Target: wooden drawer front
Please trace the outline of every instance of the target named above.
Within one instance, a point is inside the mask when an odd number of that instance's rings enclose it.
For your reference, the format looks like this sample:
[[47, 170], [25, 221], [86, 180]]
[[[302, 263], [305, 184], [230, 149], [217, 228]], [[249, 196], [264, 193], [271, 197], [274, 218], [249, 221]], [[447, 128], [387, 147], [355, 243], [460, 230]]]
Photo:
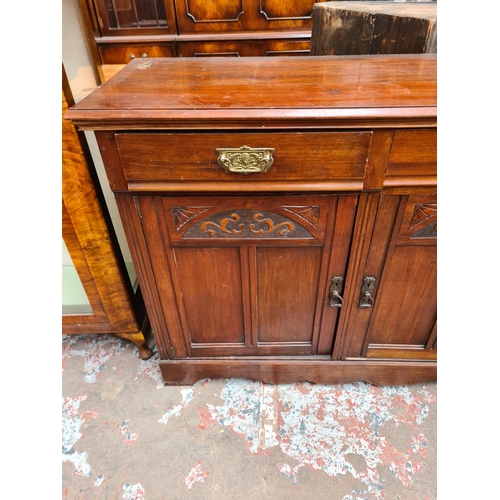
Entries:
[[425, 129], [421, 130], [395, 130], [392, 147], [387, 168], [385, 185], [402, 185], [411, 184], [422, 178], [428, 177], [432, 178], [437, 176], [437, 133], [436, 129]]
[[310, 38], [287, 39], [267, 40], [249, 40], [225, 41], [179, 42], [177, 46], [179, 56], [186, 57], [204, 57], [215, 56], [219, 57], [284, 56], [305, 56], [310, 54]]
[[[180, 182], [193, 181], [236, 181], [240, 183], [249, 181], [266, 182], [320, 181], [326, 183], [333, 181], [354, 181], [361, 186], [365, 171], [373, 132], [331, 132], [299, 133], [239, 133], [221, 134], [209, 133], [203, 134], [197, 133], [117, 134], [116, 139], [126, 181]], [[274, 148], [273, 157], [274, 161], [266, 172], [261, 172], [248, 174], [227, 172], [217, 164], [217, 148], [240, 148], [244, 146], [255, 148]]]
[[99, 48], [102, 64], [126, 64], [135, 58], [148, 57], [158, 58], [156, 57], [176, 57], [175, 43], [166, 43], [164, 44], [138, 44], [130, 45], [118, 44], [100, 45]]

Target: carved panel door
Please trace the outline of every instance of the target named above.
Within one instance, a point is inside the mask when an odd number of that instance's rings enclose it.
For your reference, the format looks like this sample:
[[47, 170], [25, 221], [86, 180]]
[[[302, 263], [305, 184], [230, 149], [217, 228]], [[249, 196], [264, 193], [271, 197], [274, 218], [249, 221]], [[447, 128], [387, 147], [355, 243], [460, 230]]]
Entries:
[[[343, 276], [345, 272], [357, 201], [357, 195], [327, 196], [243, 196], [135, 197], [158, 291], [158, 299], [167, 322], [168, 341], [175, 357], [196, 356], [283, 355], [327, 355], [331, 353], [336, 323], [342, 300], [337, 294], [329, 295], [333, 276]], [[342, 279], [335, 278], [332, 288], [342, 295]], [[159, 233], [163, 242], [162, 248], [158, 248]], [[174, 309], [179, 316], [172, 317]]]
[[435, 360], [437, 356], [437, 206], [435, 195], [412, 195], [406, 196], [386, 195], [380, 197], [369, 251], [363, 272], [356, 284], [358, 301], [355, 316], [351, 322], [346, 351], [343, 357], [364, 357], [378, 359], [406, 359]]

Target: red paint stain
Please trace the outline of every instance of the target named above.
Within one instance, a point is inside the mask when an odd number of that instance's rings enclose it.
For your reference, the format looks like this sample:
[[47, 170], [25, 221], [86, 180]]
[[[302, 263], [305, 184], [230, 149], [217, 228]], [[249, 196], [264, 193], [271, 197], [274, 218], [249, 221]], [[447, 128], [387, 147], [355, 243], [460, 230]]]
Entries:
[[295, 387], [297, 390], [299, 392], [306, 395], [310, 393], [311, 391], [310, 387], [305, 384], [296, 384]]
[[317, 412], [316, 417], [318, 420], [323, 421], [325, 417], [325, 412], [322, 406], [320, 406]]
[[203, 407], [199, 407], [198, 410], [201, 421], [202, 422], [198, 425], [198, 429], [205, 430], [208, 425], [216, 423], [216, 421], [212, 418], [210, 413], [208, 409]]

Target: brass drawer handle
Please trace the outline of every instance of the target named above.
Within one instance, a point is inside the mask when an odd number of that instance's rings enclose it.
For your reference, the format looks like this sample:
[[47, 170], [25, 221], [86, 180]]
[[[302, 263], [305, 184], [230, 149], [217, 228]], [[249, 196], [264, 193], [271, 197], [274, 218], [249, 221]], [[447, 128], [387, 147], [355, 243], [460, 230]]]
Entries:
[[343, 299], [340, 294], [342, 290], [343, 276], [333, 276], [331, 282], [330, 291], [329, 306], [333, 308], [341, 308], [343, 305]]
[[361, 290], [361, 294], [360, 299], [358, 305], [361, 308], [370, 308], [374, 305], [374, 300], [372, 296], [374, 289], [374, 284], [377, 279], [373, 276], [365, 276], [363, 279], [363, 284]]
[[265, 172], [270, 168], [274, 161], [272, 155], [275, 148], [251, 148], [247, 146], [243, 146], [239, 148], [216, 148], [216, 152], [218, 153], [217, 164], [227, 172], [248, 174], [255, 173], [261, 173]]

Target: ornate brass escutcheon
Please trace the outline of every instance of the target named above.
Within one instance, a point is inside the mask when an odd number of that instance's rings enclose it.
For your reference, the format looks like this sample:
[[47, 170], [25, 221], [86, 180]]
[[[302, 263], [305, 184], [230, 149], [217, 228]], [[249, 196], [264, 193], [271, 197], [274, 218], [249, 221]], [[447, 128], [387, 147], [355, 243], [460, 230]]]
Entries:
[[372, 295], [374, 290], [374, 284], [377, 279], [373, 276], [365, 276], [363, 279], [363, 284], [361, 290], [361, 294], [360, 299], [358, 305], [361, 308], [370, 308], [373, 306], [374, 302]]
[[333, 276], [332, 279], [330, 289], [329, 306], [334, 308], [338, 308], [342, 307], [343, 303], [343, 299], [340, 294], [342, 290], [343, 280], [343, 276]]
[[275, 148], [251, 148], [247, 146], [243, 146], [239, 148], [216, 148], [218, 155], [217, 162], [219, 166], [228, 172], [248, 174], [255, 173], [262, 173], [267, 171], [274, 162], [272, 155]]

